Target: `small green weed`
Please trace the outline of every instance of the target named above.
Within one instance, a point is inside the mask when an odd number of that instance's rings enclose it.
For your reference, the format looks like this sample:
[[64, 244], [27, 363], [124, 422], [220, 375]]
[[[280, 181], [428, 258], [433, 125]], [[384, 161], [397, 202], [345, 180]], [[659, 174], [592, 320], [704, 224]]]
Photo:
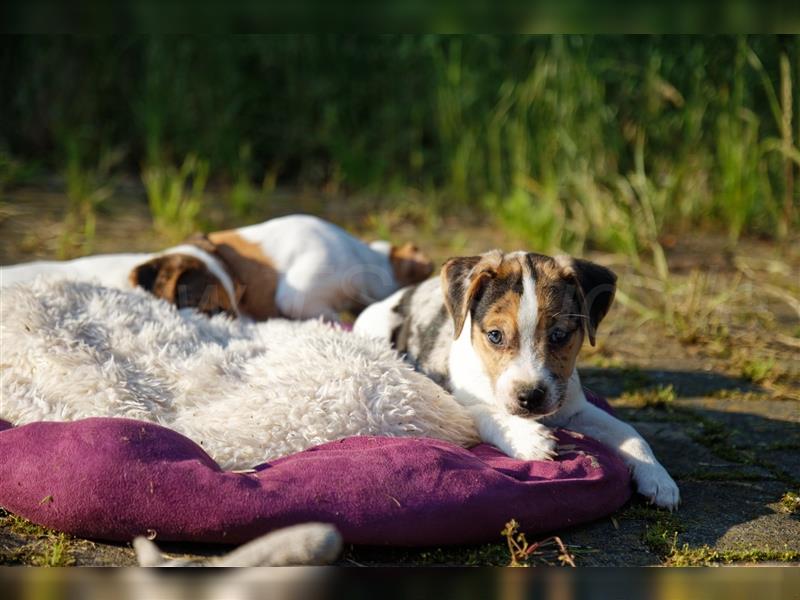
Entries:
[[770, 398], [769, 394], [763, 392], [750, 390], [746, 391], [734, 388], [735, 389], [721, 389], [711, 394], [711, 397], [721, 399], [752, 401], [756, 402], [765, 400]]
[[179, 169], [172, 166], [152, 165], [145, 167], [142, 175], [154, 224], [158, 232], [174, 242], [184, 239], [196, 229], [198, 217], [203, 205], [203, 196], [207, 182], [209, 167], [208, 163], [194, 155], [190, 154], [185, 159]]
[[662, 557], [668, 555], [674, 547], [679, 533], [683, 532], [683, 526], [678, 517], [670, 512], [643, 504], [635, 504], [622, 511], [621, 517], [641, 520], [645, 521], [645, 530], [642, 536], [643, 543], [655, 554]]
[[43, 546], [38, 553], [32, 556], [30, 561], [34, 566], [55, 567], [61, 567], [73, 565], [75, 561], [69, 548], [68, 538], [65, 534], [50, 535], [45, 541]]
[[528, 543], [524, 533], [519, 532], [519, 523], [513, 519], [505, 525], [501, 533], [506, 539], [510, 558], [509, 567], [530, 566], [533, 557], [543, 555], [542, 550], [549, 547], [555, 548], [557, 561], [563, 566], [570, 566], [575, 567], [574, 558], [560, 538], [555, 535], [538, 542]]
[[58, 567], [73, 565], [75, 561], [70, 545], [70, 537], [63, 533], [59, 533], [26, 520], [0, 508], [0, 527], [5, 528], [11, 532], [25, 537], [28, 541], [25, 546], [14, 551], [11, 555], [2, 557], [4, 561], [9, 560], [14, 563], [32, 564], [36, 566]]
[[718, 550], [705, 545], [698, 547], [692, 547], [687, 544], [679, 545], [679, 538], [686, 528], [677, 515], [643, 504], [632, 504], [621, 513], [620, 517], [645, 521], [645, 530], [642, 537], [643, 541], [652, 552], [662, 558], [665, 566], [704, 566], [745, 562], [745, 563], [770, 561], [781, 562], [792, 562], [800, 559], [800, 552], [792, 550], [775, 550], [768, 548], [747, 548], [732, 550]]
[[642, 408], [649, 407], [662, 409], [674, 407], [677, 395], [673, 386], [674, 385], [670, 384], [665, 386], [661, 385], [654, 388], [649, 388], [623, 393], [620, 397], [620, 402], [636, 408]]
[[754, 357], [756, 358], [745, 359], [741, 366], [741, 376], [746, 380], [755, 383], [762, 383], [772, 379], [776, 365], [775, 360], [770, 358], [764, 358]]
[[111, 180], [111, 171], [124, 158], [121, 150], [104, 151], [98, 164], [94, 167], [87, 167], [78, 143], [74, 138], [70, 138], [66, 145], [67, 162], [64, 174], [68, 201], [68, 209], [64, 224], [64, 229], [58, 242], [58, 256], [63, 259], [93, 253], [96, 230], [97, 211], [113, 192], [113, 184]]
[[742, 451], [730, 445], [729, 440], [731, 432], [727, 427], [720, 423], [709, 419], [703, 419], [698, 416], [699, 423], [702, 428], [695, 434], [691, 436], [693, 440], [711, 450], [715, 455], [730, 461], [749, 464], [748, 457], [744, 455]]
[[800, 513], [800, 494], [788, 490], [782, 497], [779, 502], [782, 509], [786, 512], [792, 514], [796, 514]]
[[52, 533], [49, 529], [33, 523], [16, 515], [0, 509], [0, 524], [13, 532], [28, 536], [37, 537], [43, 537]]
[[[240, 146], [238, 160], [233, 170], [233, 183], [230, 188], [227, 200], [236, 217], [244, 219], [254, 214], [260, 195], [258, 190], [251, 180], [252, 158], [252, 147], [248, 144], [244, 144]], [[266, 174], [262, 192], [267, 192], [274, 188], [274, 181]]]
[[240, 175], [235, 180], [229, 191], [228, 202], [236, 217], [243, 219], [253, 214], [259, 196], [257, 190], [246, 176]]

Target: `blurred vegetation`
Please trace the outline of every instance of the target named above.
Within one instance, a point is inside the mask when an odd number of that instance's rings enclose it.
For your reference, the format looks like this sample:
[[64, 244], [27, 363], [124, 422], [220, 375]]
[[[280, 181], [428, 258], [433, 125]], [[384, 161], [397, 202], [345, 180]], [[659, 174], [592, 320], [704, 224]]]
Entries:
[[0, 50], [0, 188], [30, 181], [31, 172], [65, 172], [80, 236], [91, 238], [93, 211], [107, 194], [105, 178], [129, 174], [143, 179], [156, 226], [178, 237], [195, 225], [207, 181], [223, 186], [231, 212], [244, 219], [275, 185], [295, 185], [385, 195], [401, 207], [409, 191], [426, 200], [425, 214], [472, 213], [493, 215], [506, 230], [541, 250], [603, 248], [649, 259], [662, 279], [667, 275], [660, 242], [664, 235], [700, 226], [724, 230], [732, 244], [743, 234], [784, 239], [798, 223], [798, 190], [794, 180], [800, 161], [800, 38], [796, 36], [703, 37], [657, 36], [425, 36], [300, 35], [252, 37], [3, 37]]
[[191, 154], [186, 157], [180, 168], [153, 163], [144, 168], [142, 176], [155, 226], [157, 231], [174, 242], [182, 241], [196, 230], [198, 218], [203, 207], [203, 196], [208, 176], [208, 163]]
[[76, 248], [87, 254], [92, 253], [95, 237], [97, 211], [101, 204], [112, 195], [114, 182], [111, 173], [122, 157], [119, 151], [104, 151], [100, 153], [99, 163], [95, 168], [85, 165], [78, 145], [74, 139], [67, 139], [65, 146], [66, 150], [64, 176], [67, 197], [69, 205], [65, 219], [65, 226], [59, 241], [59, 258], [71, 258]]

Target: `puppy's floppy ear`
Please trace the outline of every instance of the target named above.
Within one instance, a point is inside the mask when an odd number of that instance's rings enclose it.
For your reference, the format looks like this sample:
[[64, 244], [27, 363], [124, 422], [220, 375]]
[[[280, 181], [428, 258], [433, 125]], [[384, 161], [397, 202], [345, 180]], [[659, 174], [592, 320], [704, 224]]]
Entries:
[[213, 275], [202, 261], [192, 256], [181, 254], [167, 254], [152, 259], [134, 268], [129, 275], [131, 285], [141, 287], [156, 296], [174, 304], [179, 308], [191, 307], [210, 315], [220, 312], [235, 314], [232, 302], [220, 281]]
[[491, 263], [485, 260], [485, 256], [472, 256], [452, 258], [445, 262], [441, 271], [441, 280], [446, 308], [453, 320], [454, 328], [454, 339], [459, 337], [474, 297], [481, 288], [484, 282], [495, 273]]
[[140, 287], [148, 291], [152, 292], [159, 273], [159, 264], [157, 260], [151, 260], [135, 267], [129, 275], [129, 281], [132, 287]]
[[[163, 282], [164, 276], [160, 274], [166, 266], [166, 257], [157, 257], [135, 267], [129, 275], [129, 282], [134, 287], [140, 287], [156, 296], [163, 297]], [[157, 282], [161, 275], [161, 280], [158, 284], [158, 292], [156, 292]]]
[[428, 278], [433, 271], [433, 263], [428, 256], [423, 253], [415, 244], [409, 242], [399, 246], [392, 246], [389, 256], [395, 278], [400, 287], [416, 284]]
[[578, 299], [581, 306], [581, 311], [585, 318], [585, 324], [590, 343], [594, 347], [596, 340], [596, 332], [599, 324], [609, 311], [615, 295], [617, 277], [610, 269], [589, 261], [581, 259], [569, 258], [566, 265], [566, 275], [573, 278], [577, 282], [578, 292]]

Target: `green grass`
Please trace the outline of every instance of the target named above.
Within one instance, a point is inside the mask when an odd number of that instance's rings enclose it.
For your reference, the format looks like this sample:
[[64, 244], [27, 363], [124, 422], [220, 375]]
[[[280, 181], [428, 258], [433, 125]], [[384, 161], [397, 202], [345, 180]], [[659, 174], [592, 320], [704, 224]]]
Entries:
[[275, 174], [274, 170], [265, 173], [260, 190], [253, 184], [252, 177], [253, 168], [252, 147], [248, 144], [244, 144], [240, 147], [238, 160], [232, 170], [233, 180], [227, 191], [227, 203], [236, 218], [246, 220], [254, 215], [259, 208], [263, 210], [267, 196], [275, 187]]
[[69, 549], [68, 540], [66, 534], [58, 534], [49, 539], [45, 546], [41, 549], [39, 554], [31, 557], [31, 562], [34, 566], [57, 567], [70, 566], [74, 564], [74, 560]]
[[780, 507], [786, 512], [792, 514], [796, 514], [800, 513], [800, 494], [790, 491], [789, 491], [784, 494], [780, 500]]
[[758, 452], [748, 449], [739, 448], [730, 441], [732, 432], [728, 426], [708, 418], [704, 417], [695, 411], [684, 409], [676, 409], [675, 413], [700, 425], [700, 430], [691, 436], [694, 441], [706, 447], [715, 455], [726, 460], [740, 464], [757, 466], [765, 469], [776, 479], [793, 486], [800, 484], [793, 476], [785, 471], [779, 466], [760, 457]]
[[113, 180], [110, 174], [115, 167], [123, 159], [120, 151], [104, 151], [98, 165], [91, 167], [85, 166], [79, 145], [74, 137], [69, 137], [66, 142], [66, 166], [64, 170], [64, 176], [68, 206], [64, 222], [64, 229], [59, 240], [58, 256], [63, 259], [93, 253], [96, 229], [97, 213], [101, 206], [113, 194]]
[[688, 544], [680, 544], [680, 535], [685, 532], [685, 526], [679, 518], [679, 513], [675, 514], [643, 504], [632, 504], [622, 511], [618, 517], [643, 521], [644, 525], [642, 540], [649, 550], [661, 558], [666, 566], [706, 566], [739, 563], [778, 562], [794, 562], [800, 560], [800, 552], [788, 549], [778, 550], [767, 547], [750, 547], [738, 549], [718, 550], [705, 545], [694, 548]]
[[180, 167], [159, 164], [145, 167], [142, 175], [154, 224], [157, 232], [174, 242], [183, 240], [197, 229], [199, 216], [203, 206], [203, 198], [208, 176], [208, 162], [190, 154], [183, 161]]
[[0, 552], [0, 564], [27, 564], [36, 566], [55, 567], [70, 566], [76, 563], [71, 546], [71, 538], [66, 535], [35, 524], [0, 508], [0, 527], [25, 538], [26, 542], [24, 546], [14, 549], [11, 553]]
[[706, 545], [694, 548], [685, 543], [682, 547], [671, 549], [666, 561], [666, 565], [675, 567], [724, 565], [736, 563], [783, 562], [795, 562], [800, 560], [800, 552], [786, 549], [782, 550], [776, 550], [768, 548], [748, 548], [737, 550], [717, 550]]
[[625, 392], [620, 397], [620, 401], [627, 405], [637, 408], [651, 407], [664, 409], [673, 407], [677, 396], [673, 385], [670, 384], [665, 386], [661, 385], [653, 388], [640, 389], [635, 391]]
[[771, 398], [769, 394], [763, 391], [745, 391], [735, 388], [733, 389], [722, 389], [711, 394], [711, 397], [725, 400], [725, 399], [741, 401], [751, 401], [756, 402]]
[[8, 528], [12, 531], [19, 534], [36, 537], [44, 537], [49, 535], [53, 532], [47, 528], [37, 525], [18, 516], [1, 509], [0, 510], [0, 523], [4, 528]]
[[755, 383], [761, 383], [767, 381], [772, 378], [776, 364], [775, 359], [754, 357], [756, 358], [746, 359], [741, 366], [741, 376], [746, 380]]
[[[63, 147], [80, 146], [81, 169], [98, 164], [109, 148], [123, 149], [125, 157], [112, 174], [143, 176], [156, 224], [175, 238], [196, 221], [202, 190], [180, 179], [225, 183], [231, 211], [244, 220], [276, 184], [288, 184], [388, 196], [401, 208], [413, 194], [439, 216], [460, 210], [490, 218], [508, 233], [509, 242], [542, 251], [600, 248], [626, 254], [662, 287], [658, 296], [669, 296], [671, 283], [663, 258], [663, 236], [703, 227], [725, 231], [732, 245], [742, 235], [758, 234], [782, 240], [798, 223], [798, 140], [800, 40], [797, 36], [408, 36], [297, 35], [229, 38], [124, 36], [112, 38], [13, 38], [1, 40], [2, 55], [14, 58], [0, 64], [0, 113], [14, 116], [0, 122], [0, 187], [22, 182], [28, 162], [53, 171], [63, 171]], [[691, 307], [703, 307], [689, 289], [685, 306], [665, 306], [661, 312], [689, 338], [697, 335]], [[91, 234], [91, 211], [86, 211], [79, 224]], [[66, 173], [79, 189], [85, 176]]]
[[642, 536], [642, 540], [651, 552], [661, 557], [667, 556], [675, 544], [678, 535], [685, 530], [677, 514], [660, 509], [641, 503], [634, 503], [623, 510], [618, 516], [622, 519], [631, 519], [643, 521], [645, 527]]
[[[645, 420], [682, 423], [691, 426], [687, 430], [692, 440], [708, 449], [716, 456], [730, 462], [763, 468], [775, 479], [793, 487], [800, 485], [797, 479], [778, 464], [764, 459], [756, 449], [737, 446], [731, 439], [734, 432], [729, 425], [705, 416], [700, 412], [684, 406], [674, 400], [672, 392], [656, 389], [633, 393], [629, 396], [636, 413], [642, 412]], [[699, 470], [695, 474], [697, 479], [727, 480], [726, 475]], [[792, 442], [776, 442], [764, 450], [794, 450], [796, 445]], [[743, 472], [741, 475], [730, 475], [738, 479], [752, 479]], [[660, 396], [666, 394], [666, 400]]]

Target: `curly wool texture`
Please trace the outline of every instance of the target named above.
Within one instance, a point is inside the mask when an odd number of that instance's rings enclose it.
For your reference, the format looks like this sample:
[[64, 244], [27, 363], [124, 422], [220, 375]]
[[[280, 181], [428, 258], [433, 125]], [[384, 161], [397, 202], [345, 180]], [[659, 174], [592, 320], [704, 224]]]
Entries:
[[178, 431], [201, 445], [225, 469], [242, 469], [322, 443], [356, 435], [435, 437], [467, 447], [480, 441], [471, 418], [452, 396], [412, 369], [380, 342], [336, 329], [318, 321], [296, 322], [277, 320], [255, 323], [219, 315], [209, 319], [190, 310], [180, 310], [140, 290], [118, 290], [83, 282], [39, 280], [3, 290], [0, 311], [0, 416], [18, 425], [41, 420], [73, 420], [96, 416], [133, 418], [154, 422]]

